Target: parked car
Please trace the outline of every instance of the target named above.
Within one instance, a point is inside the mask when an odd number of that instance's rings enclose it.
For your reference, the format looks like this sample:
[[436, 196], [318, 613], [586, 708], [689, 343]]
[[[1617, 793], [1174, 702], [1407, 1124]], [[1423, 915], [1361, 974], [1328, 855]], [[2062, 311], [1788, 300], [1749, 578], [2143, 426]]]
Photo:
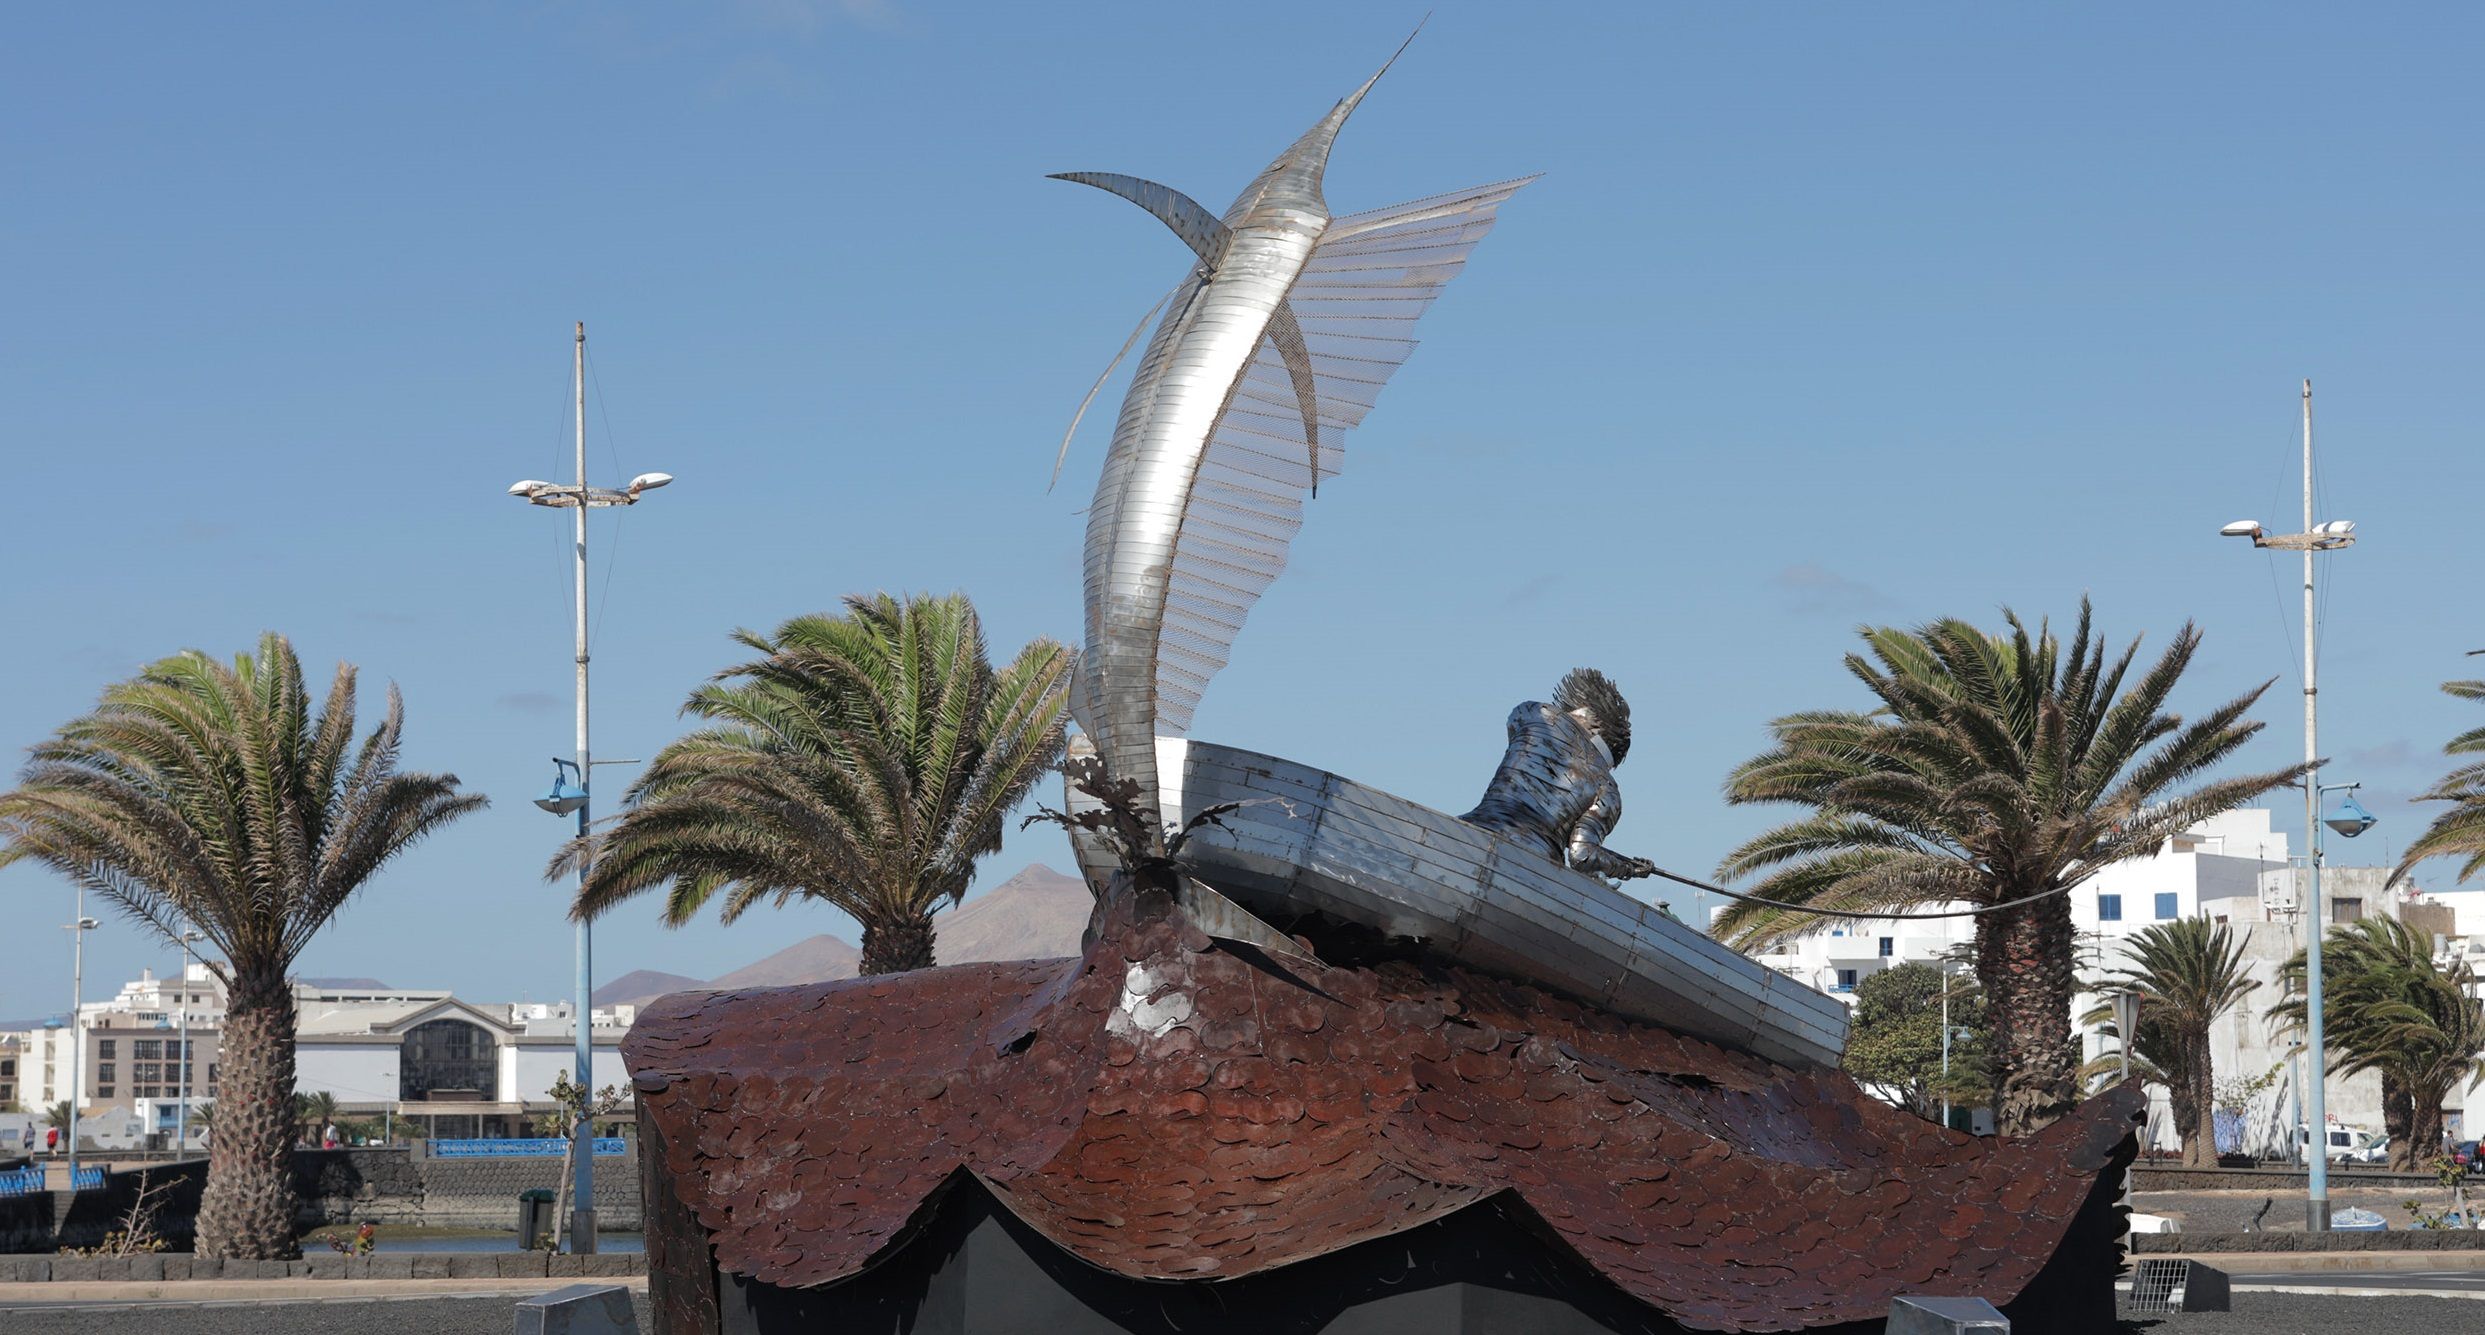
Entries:
[[[2333, 1124], [2327, 1128], [2327, 1158], [2334, 1163], [2373, 1164], [2386, 1162], [2389, 1156], [2387, 1136], [2349, 1125]], [[2298, 1147], [2310, 1138], [2308, 1129], [2298, 1125]]]
[[2459, 1142], [2454, 1145], [2452, 1152], [2453, 1160], [2464, 1161], [2469, 1176], [2485, 1176], [2485, 1155], [2480, 1155], [2480, 1140], [2471, 1139]]

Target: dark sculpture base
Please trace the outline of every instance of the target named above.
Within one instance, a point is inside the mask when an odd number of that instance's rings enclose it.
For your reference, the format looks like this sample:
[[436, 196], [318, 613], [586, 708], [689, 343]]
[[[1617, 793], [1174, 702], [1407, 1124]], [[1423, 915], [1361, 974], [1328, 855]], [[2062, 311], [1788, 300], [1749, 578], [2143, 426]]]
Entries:
[[1417, 959], [1330, 966], [1294, 964], [1204, 936], [1164, 897], [1141, 895], [1103, 911], [1083, 959], [955, 968], [797, 988], [676, 996], [642, 1017], [627, 1043], [640, 1099], [652, 1296], [660, 1332], [959, 1331], [1872, 1330], [1898, 1294], [1976, 1294], [2006, 1307], [2026, 1332], [2109, 1330], [2120, 1254], [2117, 1194], [2138, 1101], [2128, 1089], [2101, 1097], [2039, 1137], [2000, 1143], [1953, 1134], [1871, 1100], [1836, 1070], [1784, 1066], [1596, 1011], [1535, 988]]

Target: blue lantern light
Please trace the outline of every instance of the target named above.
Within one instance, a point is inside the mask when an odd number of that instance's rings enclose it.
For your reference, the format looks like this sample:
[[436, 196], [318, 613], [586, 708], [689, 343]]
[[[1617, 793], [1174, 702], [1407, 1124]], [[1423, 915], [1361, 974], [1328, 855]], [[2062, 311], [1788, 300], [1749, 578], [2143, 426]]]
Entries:
[[555, 758], [556, 776], [552, 787], [545, 796], [535, 799], [535, 805], [552, 814], [563, 816], [574, 814], [587, 804], [588, 790], [577, 779], [578, 769], [574, 762]]

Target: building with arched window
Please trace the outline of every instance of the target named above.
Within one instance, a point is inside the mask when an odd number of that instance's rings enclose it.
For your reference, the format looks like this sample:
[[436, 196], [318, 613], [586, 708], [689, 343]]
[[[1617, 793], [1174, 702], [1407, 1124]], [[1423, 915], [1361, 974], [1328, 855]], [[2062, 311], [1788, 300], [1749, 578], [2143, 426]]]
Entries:
[[[302, 996], [297, 1042], [297, 1088], [304, 1093], [329, 1093], [344, 1116], [393, 1118], [400, 1134], [450, 1137], [533, 1135], [533, 1119], [556, 1108], [549, 1094], [555, 1080], [571, 1072], [574, 1060], [572, 1008], [565, 1003], [476, 1006], [441, 991], [386, 998]], [[617, 1047], [635, 1009], [620, 1007], [594, 1012], [592, 1085], [630, 1087]]]

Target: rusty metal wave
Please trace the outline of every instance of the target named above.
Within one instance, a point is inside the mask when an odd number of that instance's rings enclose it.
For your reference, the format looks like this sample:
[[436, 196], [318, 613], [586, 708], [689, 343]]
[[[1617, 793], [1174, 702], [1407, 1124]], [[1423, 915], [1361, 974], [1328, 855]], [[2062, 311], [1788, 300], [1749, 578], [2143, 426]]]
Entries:
[[1457, 967], [1399, 960], [1366, 968], [1281, 964], [1219, 947], [1161, 896], [1111, 908], [1081, 960], [972, 965], [803, 987], [671, 996], [642, 1017], [624, 1044], [665, 1175], [708, 1235], [720, 1269], [783, 1287], [823, 1285], [865, 1270], [900, 1244], [953, 1175], [969, 1172], [1046, 1239], [1108, 1272], [1136, 1279], [1210, 1281], [1260, 1273], [1414, 1227], [1504, 1192], [1518, 1195], [1574, 1254], [1629, 1295], [1696, 1330], [1789, 1330], [1878, 1317], [1901, 1291], [2016, 1296], [2069, 1240], [2072, 1220], [2129, 1133], [2137, 1096], [2118, 1090], [2025, 1142], [1981, 1142], [1872, 1101], [1838, 1071], [1772, 1063]]

